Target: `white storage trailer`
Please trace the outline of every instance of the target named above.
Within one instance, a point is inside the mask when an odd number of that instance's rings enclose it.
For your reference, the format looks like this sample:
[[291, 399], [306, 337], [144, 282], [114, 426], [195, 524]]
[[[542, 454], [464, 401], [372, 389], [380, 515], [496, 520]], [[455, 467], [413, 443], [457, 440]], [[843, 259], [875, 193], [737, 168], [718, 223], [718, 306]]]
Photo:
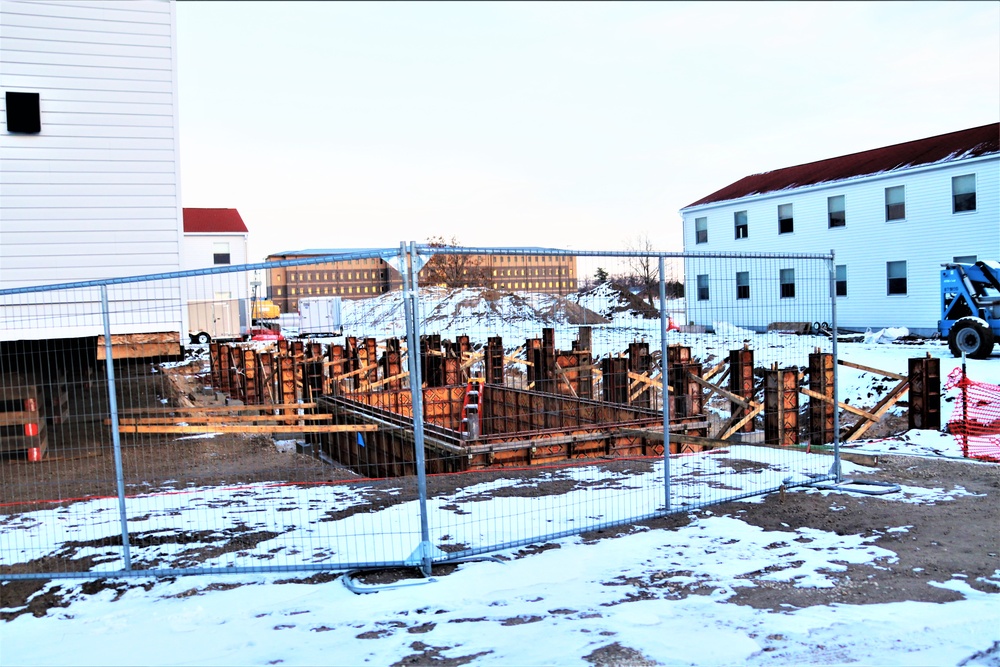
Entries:
[[300, 299], [298, 307], [299, 319], [299, 336], [322, 336], [320, 335], [335, 336], [342, 335], [341, 297], [317, 297]]

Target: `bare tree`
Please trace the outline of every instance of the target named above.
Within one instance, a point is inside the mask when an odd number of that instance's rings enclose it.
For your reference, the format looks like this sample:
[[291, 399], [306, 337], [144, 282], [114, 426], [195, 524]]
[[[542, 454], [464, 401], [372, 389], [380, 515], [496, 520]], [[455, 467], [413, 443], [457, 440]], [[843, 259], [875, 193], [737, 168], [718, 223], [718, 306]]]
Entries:
[[658, 260], [653, 256], [654, 250], [653, 244], [646, 233], [642, 233], [626, 242], [626, 249], [630, 252], [642, 253], [642, 255], [628, 258], [628, 264], [629, 270], [628, 283], [637, 287], [650, 306], [654, 306], [654, 298], [658, 297], [659, 289], [659, 271]]
[[[484, 258], [478, 255], [458, 254], [439, 254], [434, 255], [420, 271], [421, 281], [427, 284], [444, 286], [449, 288], [472, 287], [485, 287], [489, 286], [488, 268], [485, 263]], [[450, 240], [440, 236], [432, 236], [427, 239], [427, 244], [436, 248], [456, 248], [462, 246], [454, 236]]]

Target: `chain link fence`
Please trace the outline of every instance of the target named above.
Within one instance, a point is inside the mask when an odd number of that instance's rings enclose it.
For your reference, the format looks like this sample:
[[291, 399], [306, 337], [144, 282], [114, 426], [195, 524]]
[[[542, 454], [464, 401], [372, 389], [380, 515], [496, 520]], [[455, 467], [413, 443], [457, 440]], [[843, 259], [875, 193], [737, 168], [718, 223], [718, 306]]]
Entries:
[[0, 522], [0, 579], [341, 570], [406, 566], [430, 572], [431, 565], [618, 526], [798, 485], [839, 478], [835, 319], [831, 256], [610, 252], [525, 248], [463, 248], [409, 245], [258, 264], [0, 291], [4, 333], [0, 346]]

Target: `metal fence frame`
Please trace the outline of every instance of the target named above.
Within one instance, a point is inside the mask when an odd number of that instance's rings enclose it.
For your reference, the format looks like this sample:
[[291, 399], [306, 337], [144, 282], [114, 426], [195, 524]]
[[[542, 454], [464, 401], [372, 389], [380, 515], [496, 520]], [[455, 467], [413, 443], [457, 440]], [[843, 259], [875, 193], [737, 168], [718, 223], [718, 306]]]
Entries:
[[[665, 260], [746, 258], [767, 260], [788, 259], [823, 262], [829, 277], [829, 302], [834, 370], [838, 360], [834, 252], [826, 254], [651, 252], [552, 249], [548, 248], [443, 247], [404, 242], [397, 248], [386, 248], [270, 262], [47, 285], [2, 289], [0, 296], [32, 294], [79, 288], [99, 288], [101, 294], [105, 353], [117, 494], [118, 519], [121, 529], [123, 568], [115, 571], [76, 572], [0, 573], [0, 580], [35, 579], [78, 579], [276, 572], [334, 571], [391, 567], [417, 567], [428, 577], [434, 564], [459, 562], [488, 553], [659, 517], [778, 490], [779, 486], [678, 509], [671, 506], [670, 401], [662, 400], [664, 510], [576, 529], [524, 536], [518, 539], [446, 553], [436, 550], [431, 541], [425, 456], [424, 409], [421, 389], [422, 381], [418, 351], [421, 338], [421, 293], [418, 275], [428, 256], [436, 254], [473, 255], [571, 255], [575, 257], [646, 258], [658, 262], [660, 310], [660, 352], [665, 368], [667, 355], [666, 275]], [[295, 565], [134, 569], [132, 564], [120, 436], [108, 295], [108, 286], [205, 276], [381, 257], [401, 273], [407, 345], [410, 351], [407, 355], [410, 391], [413, 398], [413, 426], [420, 519], [420, 541], [410, 558], [375, 562], [303, 563]], [[839, 410], [834, 409], [833, 463], [828, 474], [816, 477], [803, 485], [829, 481], [841, 483]], [[833, 393], [834, 406], [839, 401], [835, 374]]]

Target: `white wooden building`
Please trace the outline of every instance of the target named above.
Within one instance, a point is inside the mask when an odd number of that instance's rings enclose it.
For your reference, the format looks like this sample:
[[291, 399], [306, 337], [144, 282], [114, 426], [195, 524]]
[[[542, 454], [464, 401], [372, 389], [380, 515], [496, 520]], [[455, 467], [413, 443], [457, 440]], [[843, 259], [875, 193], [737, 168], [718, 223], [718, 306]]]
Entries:
[[[1000, 258], [1000, 122], [979, 127], [745, 177], [681, 209], [685, 251], [771, 253], [835, 253], [838, 325], [848, 329], [906, 327], [919, 334], [935, 333], [940, 312], [939, 275], [942, 262]], [[767, 327], [768, 306], [797, 299], [784, 283], [795, 277], [777, 264], [748, 261], [714, 265], [714, 275], [702, 272], [693, 260], [686, 269], [688, 319], [696, 324], [713, 325], [713, 313], [730, 313], [732, 323], [753, 328]], [[822, 319], [822, 309], [802, 308], [802, 321]]]
[[[197, 339], [198, 334], [207, 334], [213, 339], [238, 336], [250, 325], [251, 280], [261, 280], [261, 275], [254, 276], [242, 271], [196, 276], [185, 280], [183, 293], [187, 304], [187, 331]], [[184, 270], [193, 270], [247, 264], [248, 230], [237, 209], [222, 208], [183, 208], [184, 231], [183, 266]], [[263, 295], [262, 285], [258, 292]]]
[[[182, 224], [178, 148], [177, 64], [175, 42], [175, 5], [170, 0], [74, 1], [0, 0], [0, 117], [6, 120], [0, 131], [0, 289], [174, 271], [182, 266]], [[181, 296], [175, 286], [143, 290], [144, 303], [128, 306], [136, 290], [111, 289], [113, 333], [180, 332]], [[80, 304], [97, 297], [94, 290], [66, 297], [76, 305], [71, 322], [66, 319], [67, 309], [34, 310], [31, 326], [3, 327], [0, 340], [87, 336], [100, 334], [100, 320]], [[19, 317], [5, 298], [9, 317]]]

